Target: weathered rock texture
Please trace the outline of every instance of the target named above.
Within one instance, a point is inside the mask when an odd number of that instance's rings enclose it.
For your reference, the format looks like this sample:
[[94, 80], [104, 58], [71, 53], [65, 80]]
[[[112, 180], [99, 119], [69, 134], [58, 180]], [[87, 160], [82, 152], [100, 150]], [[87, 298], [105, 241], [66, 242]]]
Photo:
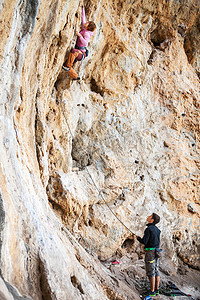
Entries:
[[[63, 61], [75, 43], [75, 29], [79, 29], [82, 0], [61, 1], [3, 0], [0, 5], [1, 57], [0, 78], [1, 93], [0, 120], [0, 139], [1, 153], [0, 176], [1, 181], [0, 224], [1, 277], [0, 286], [2, 299], [69, 300], [74, 299], [138, 299], [139, 295], [135, 288], [133, 279], [144, 275], [143, 265], [135, 259], [139, 245], [112, 213], [107, 206], [135, 233], [143, 234], [146, 216], [155, 211], [161, 216], [162, 244], [164, 251], [162, 271], [169, 275], [184, 274], [185, 288], [189, 288], [197, 300], [200, 292], [194, 288], [199, 284], [193, 281], [193, 288], [187, 278], [198, 277], [200, 245], [199, 230], [200, 222], [199, 160], [200, 36], [200, 6], [198, 0], [168, 0], [150, 1], [144, 0], [84, 1], [88, 18], [96, 21], [97, 28], [89, 46], [89, 57], [75, 67], [83, 79], [80, 83], [70, 80], [61, 68]], [[131, 269], [124, 267], [118, 275], [109, 270], [99, 262], [117, 256], [125, 257], [131, 251], [137, 270], [132, 264]]]

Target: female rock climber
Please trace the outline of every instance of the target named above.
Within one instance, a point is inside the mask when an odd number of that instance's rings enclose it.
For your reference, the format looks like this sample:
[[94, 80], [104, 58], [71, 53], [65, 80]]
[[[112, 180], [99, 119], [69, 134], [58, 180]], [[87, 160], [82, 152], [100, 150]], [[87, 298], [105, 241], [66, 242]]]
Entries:
[[96, 27], [95, 23], [92, 21], [86, 22], [85, 11], [84, 7], [82, 7], [82, 17], [81, 15], [82, 23], [82, 27], [80, 32], [76, 31], [77, 39], [76, 43], [75, 48], [71, 50], [68, 58], [64, 63], [62, 67], [64, 70], [69, 72], [69, 76], [73, 79], [76, 80], [80, 80], [80, 78], [76, 72], [73, 68], [74, 64], [78, 61], [82, 61], [87, 55], [87, 51], [88, 52], [86, 48], [91, 37]]

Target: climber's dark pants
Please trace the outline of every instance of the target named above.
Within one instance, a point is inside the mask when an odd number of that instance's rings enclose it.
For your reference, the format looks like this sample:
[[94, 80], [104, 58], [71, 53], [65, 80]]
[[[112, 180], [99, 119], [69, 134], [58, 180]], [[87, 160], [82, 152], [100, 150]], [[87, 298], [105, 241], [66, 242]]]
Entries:
[[70, 67], [69, 74], [69, 75], [72, 79], [76, 79], [78, 78], [78, 74], [76, 72], [73, 68], [73, 67], [77, 61], [80, 61], [84, 59], [85, 57], [85, 53], [80, 50], [76, 49], [72, 49], [69, 54], [68, 59], [64, 62], [63, 66], [66, 67]]

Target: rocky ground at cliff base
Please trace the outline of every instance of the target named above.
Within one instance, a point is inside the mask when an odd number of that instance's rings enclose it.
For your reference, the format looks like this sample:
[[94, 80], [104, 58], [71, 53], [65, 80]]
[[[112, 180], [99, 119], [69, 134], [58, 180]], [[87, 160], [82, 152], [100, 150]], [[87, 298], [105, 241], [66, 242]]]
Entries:
[[[121, 263], [118, 265], [113, 265], [112, 262], [115, 258], [111, 259], [110, 261], [102, 262], [102, 263], [107, 269], [108, 274], [114, 277], [116, 281], [117, 286], [121, 280], [123, 282], [127, 285], [132, 289], [137, 290], [141, 294], [143, 290], [149, 289], [149, 281], [146, 276], [143, 257], [138, 260], [138, 256], [134, 253], [132, 253], [118, 259]], [[191, 295], [191, 297], [179, 296], [173, 297], [169, 297], [162, 294], [153, 298], [161, 300], [162, 299], [175, 299], [179, 300], [194, 299], [200, 299], [200, 290], [199, 288], [200, 284], [200, 280], [197, 271], [193, 272], [189, 267], [183, 264], [180, 264], [178, 273], [172, 264], [166, 268], [162, 264], [162, 259], [160, 263], [161, 277], [161, 281], [160, 285], [161, 289], [170, 283], [175, 283], [178, 288], [183, 292]], [[133, 299], [131, 295], [126, 299]], [[134, 299], [139, 299], [139, 294], [136, 298]]]

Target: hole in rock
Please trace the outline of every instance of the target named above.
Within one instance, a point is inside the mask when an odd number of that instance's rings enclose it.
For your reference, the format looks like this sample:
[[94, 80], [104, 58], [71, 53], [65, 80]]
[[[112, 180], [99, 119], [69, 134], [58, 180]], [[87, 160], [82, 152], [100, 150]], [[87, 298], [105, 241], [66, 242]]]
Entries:
[[127, 238], [123, 243], [121, 247], [121, 248], [129, 250], [133, 248], [134, 240], [129, 238]]
[[167, 142], [165, 140], [163, 143], [164, 147], [167, 147], [168, 149], [169, 146]]
[[74, 287], [78, 289], [81, 293], [82, 294], [84, 294], [84, 292], [82, 288], [81, 284], [77, 278], [76, 276], [71, 276], [71, 281]]
[[150, 37], [151, 41], [155, 47], [157, 47], [166, 40], [171, 38], [172, 36], [170, 28], [169, 28], [165, 26], [161, 23], [158, 23], [156, 28], [151, 32]]
[[155, 47], [159, 46], [165, 39], [162, 37], [160, 35], [157, 30], [156, 30], [152, 32], [151, 36], [151, 40]]
[[197, 244], [198, 243], [194, 240], [193, 239], [192, 243], [195, 247]]
[[144, 181], [144, 175], [141, 175], [140, 178], [141, 181]]
[[104, 93], [97, 83], [94, 78], [92, 78], [90, 84], [91, 90], [94, 92], [100, 94], [103, 98]]

